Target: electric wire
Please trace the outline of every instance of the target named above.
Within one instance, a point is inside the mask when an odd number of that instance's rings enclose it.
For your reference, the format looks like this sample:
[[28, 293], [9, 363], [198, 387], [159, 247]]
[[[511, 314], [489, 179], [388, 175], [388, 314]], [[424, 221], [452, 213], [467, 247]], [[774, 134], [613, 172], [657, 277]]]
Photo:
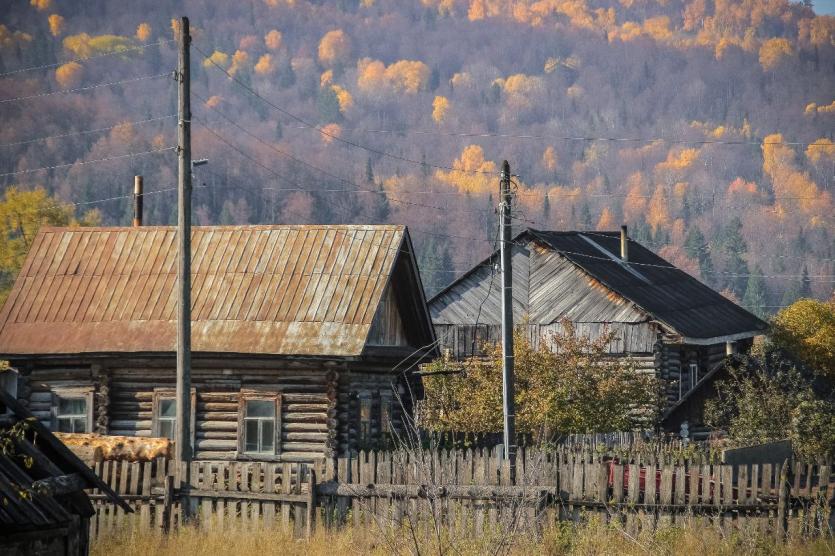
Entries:
[[130, 158], [154, 154], [176, 149], [176, 146], [171, 146], [140, 152], [128, 153], [106, 157], [98, 159], [86, 160], [38, 168], [22, 170], [11, 172], [0, 173], [0, 177], [3, 177], [33, 173], [75, 166], [79, 166], [121, 159]]
[[0, 78], [12, 75], [35, 70], [54, 68], [66, 64], [74, 62], [86, 62], [90, 60], [112, 56], [134, 51], [142, 50], [149, 47], [155, 46], [159, 46], [177, 41], [174, 39], [169, 39], [167, 40], [161, 40], [157, 42], [125, 48], [109, 52], [86, 57], [80, 57], [59, 62], [22, 68], [5, 72], [0, 74]]
[[485, 174], [493, 175], [497, 173], [491, 171], [468, 170], [416, 160], [374, 148], [342, 138], [338, 134], [330, 133], [299, 116], [273, 103], [258, 93], [251, 87], [236, 77], [214, 61], [208, 54], [195, 45], [194, 48], [213, 66], [223, 73], [236, 84], [272, 108], [328, 138], [368, 152], [396, 160], [420, 166], [464, 173]]
[[18, 146], [45, 141], [52, 139], [57, 139], [90, 134], [99, 133], [112, 130], [124, 126], [142, 125], [149, 123], [160, 121], [177, 117], [177, 114], [169, 114], [169, 115], [128, 122], [122, 122], [106, 127], [65, 133], [31, 139], [22, 141], [0, 144], [0, 148]]
[[35, 99], [61, 94], [71, 94], [95, 89], [105, 87], [109, 87], [119, 85], [164, 77], [173, 75], [170, 72], [148, 75], [111, 82], [100, 83], [83, 87], [46, 92], [26, 96], [22, 96], [10, 98], [0, 99], [0, 104]]

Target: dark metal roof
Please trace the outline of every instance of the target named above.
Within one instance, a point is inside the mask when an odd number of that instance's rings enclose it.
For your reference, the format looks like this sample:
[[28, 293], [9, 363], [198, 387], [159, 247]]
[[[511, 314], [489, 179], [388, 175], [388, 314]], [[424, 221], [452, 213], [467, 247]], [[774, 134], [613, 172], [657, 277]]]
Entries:
[[[514, 238], [514, 319], [527, 318], [532, 324], [549, 325], [566, 318], [576, 322], [639, 323], [651, 320], [661, 323], [667, 330], [693, 342], [748, 337], [764, 333], [767, 324], [633, 240], [629, 240], [629, 263], [620, 260], [620, 232], [543, 231], [528, 229]], [[435, 324], [475, 324], [476, 314], [480, 324], [500, 323], [500, 280], [491, 278], [490, 266], [497, 261], [498, 253], [494, 254], [466, 273], [430, 300], [430, 309]]]
[[[226, 226], [194, 228], [192, 240], [192, 343], [194, 352], [323, 356], [361, 356], [376, 312], [401, 252], [413, 258], [406, 227], [393, 225], [377, 226], [344, 225], [324, 226]], [[174, 352], [176, 339], [176, 229], [172, 227], [137, 227], [133, 228], [45, 228], [39, 233], [0, 316], [0, 355], [16, 355], [137, 352]], [[422, 292], [418, 292], [427, 329], [431, 332]]]
[[8, 450], [0, 451], [0, 530], [21, 530], [50, 527], [68, 522], [73, 514], [89, 517], [95, 512], [87, 496], [82, 489], [99, 489], [124, 510], [129, 513], [133, 511], [120, 497], [13, 397], [0, 389], [0, 431], [10, 443]]
[[526, 233], [558, 252], [612, 291], [629, 300], [680, 335], [690, 339], [706, 339], [766, 332], [767, 324], [687, 273], [677, 268], [634, 240], [629, 239], [628, 262], [620, 260], [620, 232], [554, 232], [529, 229]]

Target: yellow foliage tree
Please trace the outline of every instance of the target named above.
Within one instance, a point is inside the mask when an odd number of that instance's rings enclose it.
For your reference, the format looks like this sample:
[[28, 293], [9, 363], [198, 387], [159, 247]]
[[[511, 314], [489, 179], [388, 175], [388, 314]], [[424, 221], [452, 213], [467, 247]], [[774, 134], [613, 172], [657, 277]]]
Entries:
[[462, 191], [478, 193], [489, 191], [495, 187], [495, 178], [496, 166], [493, 161], [485, 160], [484, 151], [480, 145], [469, 145], [464, 149], [459, 157], [453, 163], [454, 170], [447, 171], [439, 170], [435, 174], [439, 180], [454, 186]]
[[380, 61], [368, 58], [364, 58], [358, 61], [357, 70], [357, 85], [359, 89], [365, 92], [372, 92], [381, 89], [385, 83], [385, 65]]
[[597, 223], [596, 230], [611, 230], [616, 228], [616, 225], [613, 213], [608, 207], [605, 206]]
[[24, 191], [13, 186], [6, 189], [3, 199], [0, 203], [0, 306], [5, 299], [40, 227], [45, 226], [95, 225], [99, 224], [100, 216], [97, 210], [87, 212], [81, 219], [75, 219], [72, 205], [65, 204], [48, 195], [42, 187], [29, 191]]
[[759, 61], [764, 70], [771, 71], [775, 69], [785, 60], [792, 56], [794, 52], [791, 44], [788, 39], [782, 38], [771, 38], [764, 42], [760, 48], [759, 53]]
[[249, 59], [249, 55], [246, 51], [236, 50], [232, 57], [232, 62], [228, 70], [231, 75], [234, 75], [244, 68]]
[[52, 0], [30, 0], [30, 4], [38, 11], [44, 11], [49, 10], [52, 6]]
[[337, 98], [339, 104], [339, 108], [340, 112], [344, 115], [353, 107], [353, 98], [349, 91], [338, 85], [332, 85], [331, 87]]
[[484, 19], [486, 14], [485, 1], [483, 0], [470, 0], [468, 11], [468, 19], [471, 21], [476, 21]]
[[656, 170], [660, 171], [667, 170], [684, 170], [690, 167], [698, 159], [699, 153], [698, 149], [692, 148], [682, 149], [678, 151], [672, 150], [669, 152], [666, 160], [656, 165]]
[[65, 20], [61, 15], [57, 14], [51, 14], [48, 18], [48, 23], [51, 34], [55, 37], [60, 36], [63, 32]]
[[811, 367], [816, 372], [827, 377], [831, 380], [835, 380], [835, 296], [825, 303], [811, 299], [802, 299], [783, 309], [773, 318], [772, 339], [775, 344], [786, 349]]
[[364, 58], [358, 61], [357, 70], [357, 85], [360, 90], [367, 93], [377, 92], [382, 89], [388, 89], [394, 92], [414, 94], [426, 88], [430, 75], [430, 71], [427, 65], [420, 61], [402, 60], [394, 63], [386, 67], [381, 61]]
[[282, 45], [283, 40], [283, 36], [281, 32], [277, 30], [273, 29], [266, 34], [264, 38], [265, 44], [268, 49], [276, 51], [280, 49]]
[[131, 38], [117, 35], [104, 34], [104, 35], [92, 36], [86, 33], [80, 33], [80, 34], [68, 36], [63, 41], [63, 47], [80, 58], [87, 58], [95, 55], [126, 51], [136, 46]]
[[644, 216], [647, 206], [647, 187], [642, 173], [636, 172], [629, 176], [627, 180], [627, 195], [624, 200], [623, 207], [623, 213], [625, 220], [630, 222], [639, 220]]
[[433, 120], [437, 123], [441, 123], [444, 119], [448, 110], [449, 106], [449, 101], [446, 97], [442, 96], [436, 96], [433, 101], [433, 109], [432, 116]]
[[326, 125], [321, 128], [322, 134], [322, 139], [325, 144], [331, 144], [335, 140], [340, 137], [342, 133], [342, 129], [340, 125], [335, 123], [331, 123]]
[[256, 74], [263, 75], [267, 75], [272, 74], [276, 70], [276, 66], [274, 62], [271, 54], [263, 54], [258, 60], [254, 67]]
[[340, 64], [344, 64], [350, 57], [351, 47], [350, 40], [343, 30], [338, 29], [329, 31], [324, 35], [319, 43], [318, 52], [319, 61], [325, 66], [334, 66]]
[[202, 64], [204, 68], [209, 68], [216, 65], [222, 68], [226, 68], [229, 64], [230, 60], [229, 55], [219, 50], [215, 50], [208, 58], [204, 59]]
[[150, 39], [152, 34], [152, 28], [150, 24], [143, 22], [138, 25], [135, 34], [137, 40], [143, 43], [147, 43]]
[[209, 97], [205, 103], [206, 107], [210, 108], [214, 108], [220, 105], [222, 101], [222, 97], [218, 95], [214, 95]]
[[392, 64], [386, 68], [385, 75], [391, 87], [400, 92], [415, 93], [426, 88], [429, 79], [430, 73], [429, 67], [423, 62], [410, 60], [401, 60]]
[[664, 186], [659, 184], [656, 188], [649, 202], [647, 217], [647, 223], [651, 226], [653, 233], [657, 232], [658, 228], [665, 228], [669, 225], [670, 217], [668, 207], [668, 199]]
[[22, 42], [31, 42], [32, 36], [26, 33], [19, 31], [11, 31], [6, 25], [0, 24], [0, 47], [4, 48], [9, 48], [18, 45]]
[[69, 62], [58, 67], [55, 72], [56, 81], [64, 88], [69, 88], [77, 86], [80, 82], [83, 75], [83, 66], [76, 62]]
[[805, 151], [806, 156], [811, 163], [816, 164], [826, 161], [830, 162], [835, 161], [835, 144], [827, 138], [821, 138], [808, 145]]

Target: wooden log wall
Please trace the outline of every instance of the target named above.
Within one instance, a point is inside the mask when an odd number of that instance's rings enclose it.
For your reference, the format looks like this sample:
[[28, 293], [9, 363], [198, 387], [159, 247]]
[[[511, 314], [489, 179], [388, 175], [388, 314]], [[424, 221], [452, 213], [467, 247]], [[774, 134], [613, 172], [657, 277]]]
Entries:
[[[336, 449], [338, 374], [337, 369], [308, 365], [290, 367], [210, 368], [196, 366], [192, 371], [192, 386], [196, 392], [195, 423], [195, 457], [199, 459], [228, 460], [237, 458], [239, 401], [242, 388], [279, 393], [281, 397], [281, 432], [280, 461], [310, 461], [334, 454]], [[150, 365], [146, 367], [71, 367], [35, 369], [27, 377], [30, 387], [25, 398], [35, 416], [47, 426], [51, 426], [52, 396], [53, 389], [71, 386], [94, 386], [92, 432], [116, 435], [150, 437], [152, 433], [154, 391], [159, 388], [175, 389], [175, 372], [173, 368]]]
[[[325, 456], [328, 438], [329, 384], [334, 379], [327, 370], [309, 368], [287, 369], [217, 369], [193, 368], [192, 373], [192, 386], [196, 391], [195, 458], [200, 459], [230, 460], [237, 458], [238, 418], [241, 389], [253, 389], [281, 393], [281, 459], [285, 461], [311, 461]], [[112, 370], [112, 402], [110, 434], [150, 436], [152, 424], [152, 403], [154, 388], [174, 388], [174, 369], [147, 369], [123, 368]]]
[[[353, 371], [340, 374], [337, 413], [338, 430], [337, 435], [337, 453], [345, 454], [365, 448], [380, 447], [387, 441], [382, 432], [383, 426], [381, 412], [381, 406], [384, 396], [388, 396], [391, 413], [390, 417], [392, 429], [403, 430], [403, 405], [409, 403], [407, 396], [399, 397], [398, 389], [404, 383], [396, 377], [383, 373], [381, 368], [379, 372], [367, 372]], [[360, 400], [364, 397], [371, 399], [370, 439], [360, 439]]]

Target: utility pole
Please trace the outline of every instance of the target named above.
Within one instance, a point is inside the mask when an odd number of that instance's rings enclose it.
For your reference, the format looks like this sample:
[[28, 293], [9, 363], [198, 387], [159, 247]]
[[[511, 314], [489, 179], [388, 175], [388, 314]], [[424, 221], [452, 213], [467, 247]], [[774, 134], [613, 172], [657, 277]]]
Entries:
[[182, 503], [184, 519], [188, 519], [192, 513], [187, 491], [190, 480], [190, 465], [192, 457], [190, 414], [191, 414], [191, 215], [192, 168], [191, 157], [190, 64], [190, 39], [188, 18], [182, 17], [179, 32], [179, 60], [177, 76], [178, 86], [178, 214], [178, 276], [177, 287], [178, 293], [176, 403], [176, 422], [175, 455], [179, 470], [179, 486], [185, 494]]
[[512, 199], [511, 188], [511, 176], [509, 164], [505, 159], [502, 167], [500, 187], [502, 240], [501, 247], [502, 289], [502, 330], [503, 340], [502, 344], [503, 360], [503, 411], [504, 415], [503, 440], [507, 457], [510, 463], [511, 480], [515, 480], [516, 439], [515, 426], [514, 362], [513, 339], [513, 301], [512, 294], [511, 203]]

